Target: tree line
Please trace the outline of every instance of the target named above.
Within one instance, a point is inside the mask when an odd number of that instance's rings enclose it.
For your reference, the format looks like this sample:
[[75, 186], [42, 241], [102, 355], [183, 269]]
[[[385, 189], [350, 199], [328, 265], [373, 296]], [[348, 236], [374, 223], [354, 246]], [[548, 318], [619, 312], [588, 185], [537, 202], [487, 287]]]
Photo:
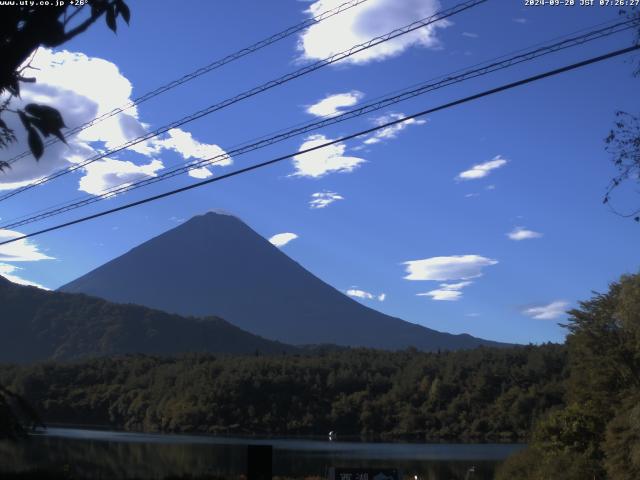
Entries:
[[566, 356], [564, 346], [549, 344], [507, 349], [480, 348], [468, 351], [425, 353], [413, 349], [397, 352], [357, 349], [318, 351], [308, 355], [252, 356], [221, 356], [190, 354], [177, 357], [129, 356], [96, 359], [71, 363], [47, 363], [30, 366], [0, 366], [0, 382], [27, 399], [47, 422], [54, 423], [103, 425], [133, 431], [293, 435], [323, 435], [332, 429], [343, 435], [389, 436], [472, 441], [493, 440], [525, 440], [535, 419], [562, 403], [566, 374]]

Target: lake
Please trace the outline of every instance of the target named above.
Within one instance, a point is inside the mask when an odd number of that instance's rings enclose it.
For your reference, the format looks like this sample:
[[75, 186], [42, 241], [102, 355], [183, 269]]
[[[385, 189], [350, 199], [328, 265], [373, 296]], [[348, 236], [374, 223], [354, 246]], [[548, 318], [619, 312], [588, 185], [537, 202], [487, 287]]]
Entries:
[[49, 428], [46, 433], [31, 435], [27, 441], [15, 443], [0, 441], [0, 470], [16, 471], [39, 468], [69, 471], [75, 477], [100, 479], [133, 477], [146, 479], [177, 475], [206, 475], [235, 476], [246, 473], [246, 444], [271, 444], [274, 449], [274, 475], [291, 477], [326, 476], [328, 467], [386, 467], [402, 469], [406, 477], [416, 475], [421, 479], [436, 480], [464, 479], [470, 468], [475, 467], [467, 478], [475, 480], [491, 480], [496, 467], [504, 458], [524, 447], [519, 444], [439, 444], [368, 442], [297, 438], [248, 438], [190, 435], [151, 434], [64, 428]]

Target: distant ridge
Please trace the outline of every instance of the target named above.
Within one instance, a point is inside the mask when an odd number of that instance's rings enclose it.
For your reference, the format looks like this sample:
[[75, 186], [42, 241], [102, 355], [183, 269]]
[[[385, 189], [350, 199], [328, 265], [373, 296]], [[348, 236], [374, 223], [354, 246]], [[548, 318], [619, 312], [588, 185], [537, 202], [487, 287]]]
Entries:
[[177, 314], [198, 316], [217, 315], [246, 330], [264, 337], [292, 344], [331, 344], [389, 349], [403, 349], [410, 346], [425, 350], [473, 348], [481, 345], [498, 346], [502, 344], [473, 337], [467, 334], [455, 335], [439, 332], [386, 315], [358, 303], [316, 277], [268, 242], [237, 217], [227, 213], [210, 212], [194, 218], [134, 248], [130, 251], [60, 288], [63, 292], [84, 293], [122, 303], [134, 303]]
[[89, 357], [128, 354], [172, 355], [191, 352], [235, 354], [279, 354], [300, 352], [294, 347], [255, 336], [219, 318], [211, 317], [203, 319], [187, 318], [135, 305], [120, 305], [84, 295], [55, 292], [14, 284], [0, 275], [0, 303], [2, 310], [0, 317], [0, 362], [27, 363], [46, 360], [69, 360]]

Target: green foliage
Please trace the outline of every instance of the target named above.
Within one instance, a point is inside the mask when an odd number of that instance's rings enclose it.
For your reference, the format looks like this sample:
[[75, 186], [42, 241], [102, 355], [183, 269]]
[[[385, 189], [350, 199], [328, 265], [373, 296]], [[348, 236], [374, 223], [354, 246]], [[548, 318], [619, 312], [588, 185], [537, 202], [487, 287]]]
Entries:
[[637, 480], [640, 476], [640, 395], [627, 400], [618, 413], [608, 425], [603, 449], [605, 456], [605, 467], [610, 477], [619, 480]]
[[570, 333], [567, 338], [569, 365], [569, 377], [566, 390], [566, 408], [553, 412], [536, 424], [530, 449], [508, 460], [502, 468], [499, 478], [508, 478], [513, 471], [529, 472], [518, 477], [525, 479], [562, 478], [567, 480], [598, 479], [628, 480], [640, 478], [640, 274], [623, 276], [618, 283], [612, 284], [606, 294], [594, 294], [593, 298], [580, 304], [580, 308], [572, 311], [567, 327]]
[[175, 358], [136, 356], [93, 360], [69, 364], [50, 363], [31, 366], [5, 366], [0, 369], [0, 380], [28, 398], [48, 422], [103, 425], [130, 430], [215, 433], [324, 434], [332, 429], [343, 435], [388, 436], [408, 436], [427, 439], [472, 440], [525, 440], [534, 420], [562, 401], [565, 373], [565, 353], [562, 346], [550, 345], [506, 349], [480, 349], [436, 354], [412, 350], [393, 352], [362, 349], [349, 349], [305, 355], [227, 357], [223, 356], [189, 355]]

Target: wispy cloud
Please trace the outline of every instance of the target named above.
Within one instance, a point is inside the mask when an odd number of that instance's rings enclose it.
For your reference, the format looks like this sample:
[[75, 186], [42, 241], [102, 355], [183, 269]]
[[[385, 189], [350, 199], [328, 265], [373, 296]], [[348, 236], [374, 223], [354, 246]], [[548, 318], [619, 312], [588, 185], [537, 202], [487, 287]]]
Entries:
[[[302, 33], [299, 40], [298, 47], [302, 54], [302, 59], [311, 60], [322, 59], [395, 29], [399, 26], [408, 24], [418, 19], [433, 15], [440, 7], [438, 0], [377, 0], [362, 4], [324, 21], [313, 25]], [[380, 44], [347, 58], [344, 62], [356, 64], [363, 64], [371, 61], [380, 60], [398, 55], [412, 46], [435, 48], [440, 47], [436, 35], [437, 29], [450, 25], [448, 21], [440, 21], [410, 33]], [[315, 16], [326, 10], [334, 8], [343, 3], [345, 0], [318, 0], [310, 5], [306, 13], [310, 16]]]
[[[22, 276], [17, 274], [22, 268], [3, 262], [30, 262], [46, 260], [50, 260], [54, 258], [41, 251], [38, 245], [26, 239], [0, 246], [0, 275], [17, 284], [34, 286], [45, 289], [44, 286], [23, 278]], [[22, 236], [22, 233], [11, 230], [0, 230], [0, 242], [16, 238]]]
[[371, 300], [376, 300], [382, 303], [386, 298], [386, 294], [382, 293], [377, 295], [371, 293], [354, 287], [350, 289], [346, 290], [346, 294], [349, 296], [362, 299]]
[[521, 226], [517, 226], [510, 232], [506, 234], [508, 238], [515, 241], [519, 241], [529, 239], [539, 238], [543, 236], [543, 234], [532, 230], [527, 229]]
[[566, 301], [559, 300], [548, 304], [527, 308], [521, 312], [522, 313], [535, 319], [548, 320], [556, 319], [564, 315], [569, 305]]
[[285, 232], [274, 235], [269, 238], [269, 242], [275, 246], [279, 248], [284, 246], [293, 240], [298, 238], [298, 234], [288, 232]]
[[475, 33], [471, 32], [463, 32], [462, 35], [466, 37], [475, 39], [479, 37], [479, 35]]
[[110, 159], [104, 159], [92, 163], [84, 167], [84, 175], [80, 178], [79, 185], [79, 190], [83, 191], [90, 194], [97, 195], [108, 189], [121, 185], [124, 187], [134, 182], [151, 177], [156, 177], [158, 171], [163, 169], [164, 165], [162, 161], [156, 159], [146, 164], [139, 165], [133, 162]]
[[335, 192], [325, 190], [325, 191], [313, 193], [311, 196], [311, 201], [309, 202], [310, 208], [314, 209], [318, 209], [325, 208], [336, 201], [345, 199], [339, 194]]
[[[318, 178], [326, 175], [330, 173], [340, 172], [342, 173], [351, 172], [365, 162], [363, 158], [347, 156], [345, 155], [346, 145], [342, 143], [338, 143], [323, 148], [302, 154], [296, 155], [293, 159], [293, 163], [295, 170], [292, 176]], [[301, 151], [321, 145], [332, 140], [323, 135], [317, 134], [308, 137], [298, 150]]]
[[167, 132], [167, 138], [152, 141], [152, 148], [156, 154], [163, 150], [170, 150], [176, 152], [185, 160], [193, 159], [200, 160], [206, 160], [215, 158], [209, 167], [202, 167], [188, 171], [188, 175], [194, 178], [201, 179], [207, 178], [213, 176], [210, 169], [214, 167], [225, 167], [233, 164], [233, 160], [222, 148], [215, 144], [211, 144], [203, 143], [193, 138], [191, 133], [175, 127]]
[[527, 19], [522, 17], [516, 17], [518, 18], [513, 18], [513, 21], [516, 23], [523, 24], [527, 23]]
[[[382, 141], [396, 138], [399, 133], [409, 126], [414, 125], [422, 125], [426, 123], [426, 120], [410, 118], [402, 122], [384, 128], [374, 133], [362, 142], [366, 145], [370, 145], [382, 142]], [[392, 113], [375, 118], [373, 122], [377, 125], [382, 125], [391, 121], [404, 119], [406, 115], [402, 113]]]
[[480, 277], [484, 267], [495, 265], [499, 261], [478, 255], [455, 255], [453, 256], [442, 256], [404, 262], [407, 275], [403, 278], [410, 280], [426, 281], [427, 280], [440, 281], [457, 280], [461, 279], [465, 280]]
[[47, 288], [37, 283], [23, 278], [15, 274], [18, 271], [22, 269], [13, 265], [5, 264], [0, 262], [0, 274], [8, 280], [19, 285], [32, 286], [47, 290]]
[[363, 93], [356, 90], [349, 92], [330, 95], [326, 97], [314, 104], [307, 107], [306, 111], [310, 114], [321, 117], [327, 116], [331, 116], [342, 113], [342, 108], [354, 106], [364, 95]]
[[[0, 246], [0, 261], [7, 262], [28, 262], [53, 259], [51, 257], [41, 251], [38, 246], [27, 239], [23, 239], [15, 242]], [[23, 234], [19, 232], [11, 230], [4, 230], [0, 229], [0, 242], [2, 242], [22, 236]]]
[[437, 301], [458, 301], [462, 296], [462, 289], [472, 284], [474, 282], [468, 281], [461, 282], [452, 284], [448, 283], [443, 283], [439, 285], [439, 288], [423, 293], [416, 294], [419, 296], [428, 296]]
[[474, 165], [469, 169], [462, 172], [455, 178], [458, 180], [472, 180], [486, 177], [491, 171], [502, 167], [508, 163], [508, 160], [499, 155], [484, 163]]

